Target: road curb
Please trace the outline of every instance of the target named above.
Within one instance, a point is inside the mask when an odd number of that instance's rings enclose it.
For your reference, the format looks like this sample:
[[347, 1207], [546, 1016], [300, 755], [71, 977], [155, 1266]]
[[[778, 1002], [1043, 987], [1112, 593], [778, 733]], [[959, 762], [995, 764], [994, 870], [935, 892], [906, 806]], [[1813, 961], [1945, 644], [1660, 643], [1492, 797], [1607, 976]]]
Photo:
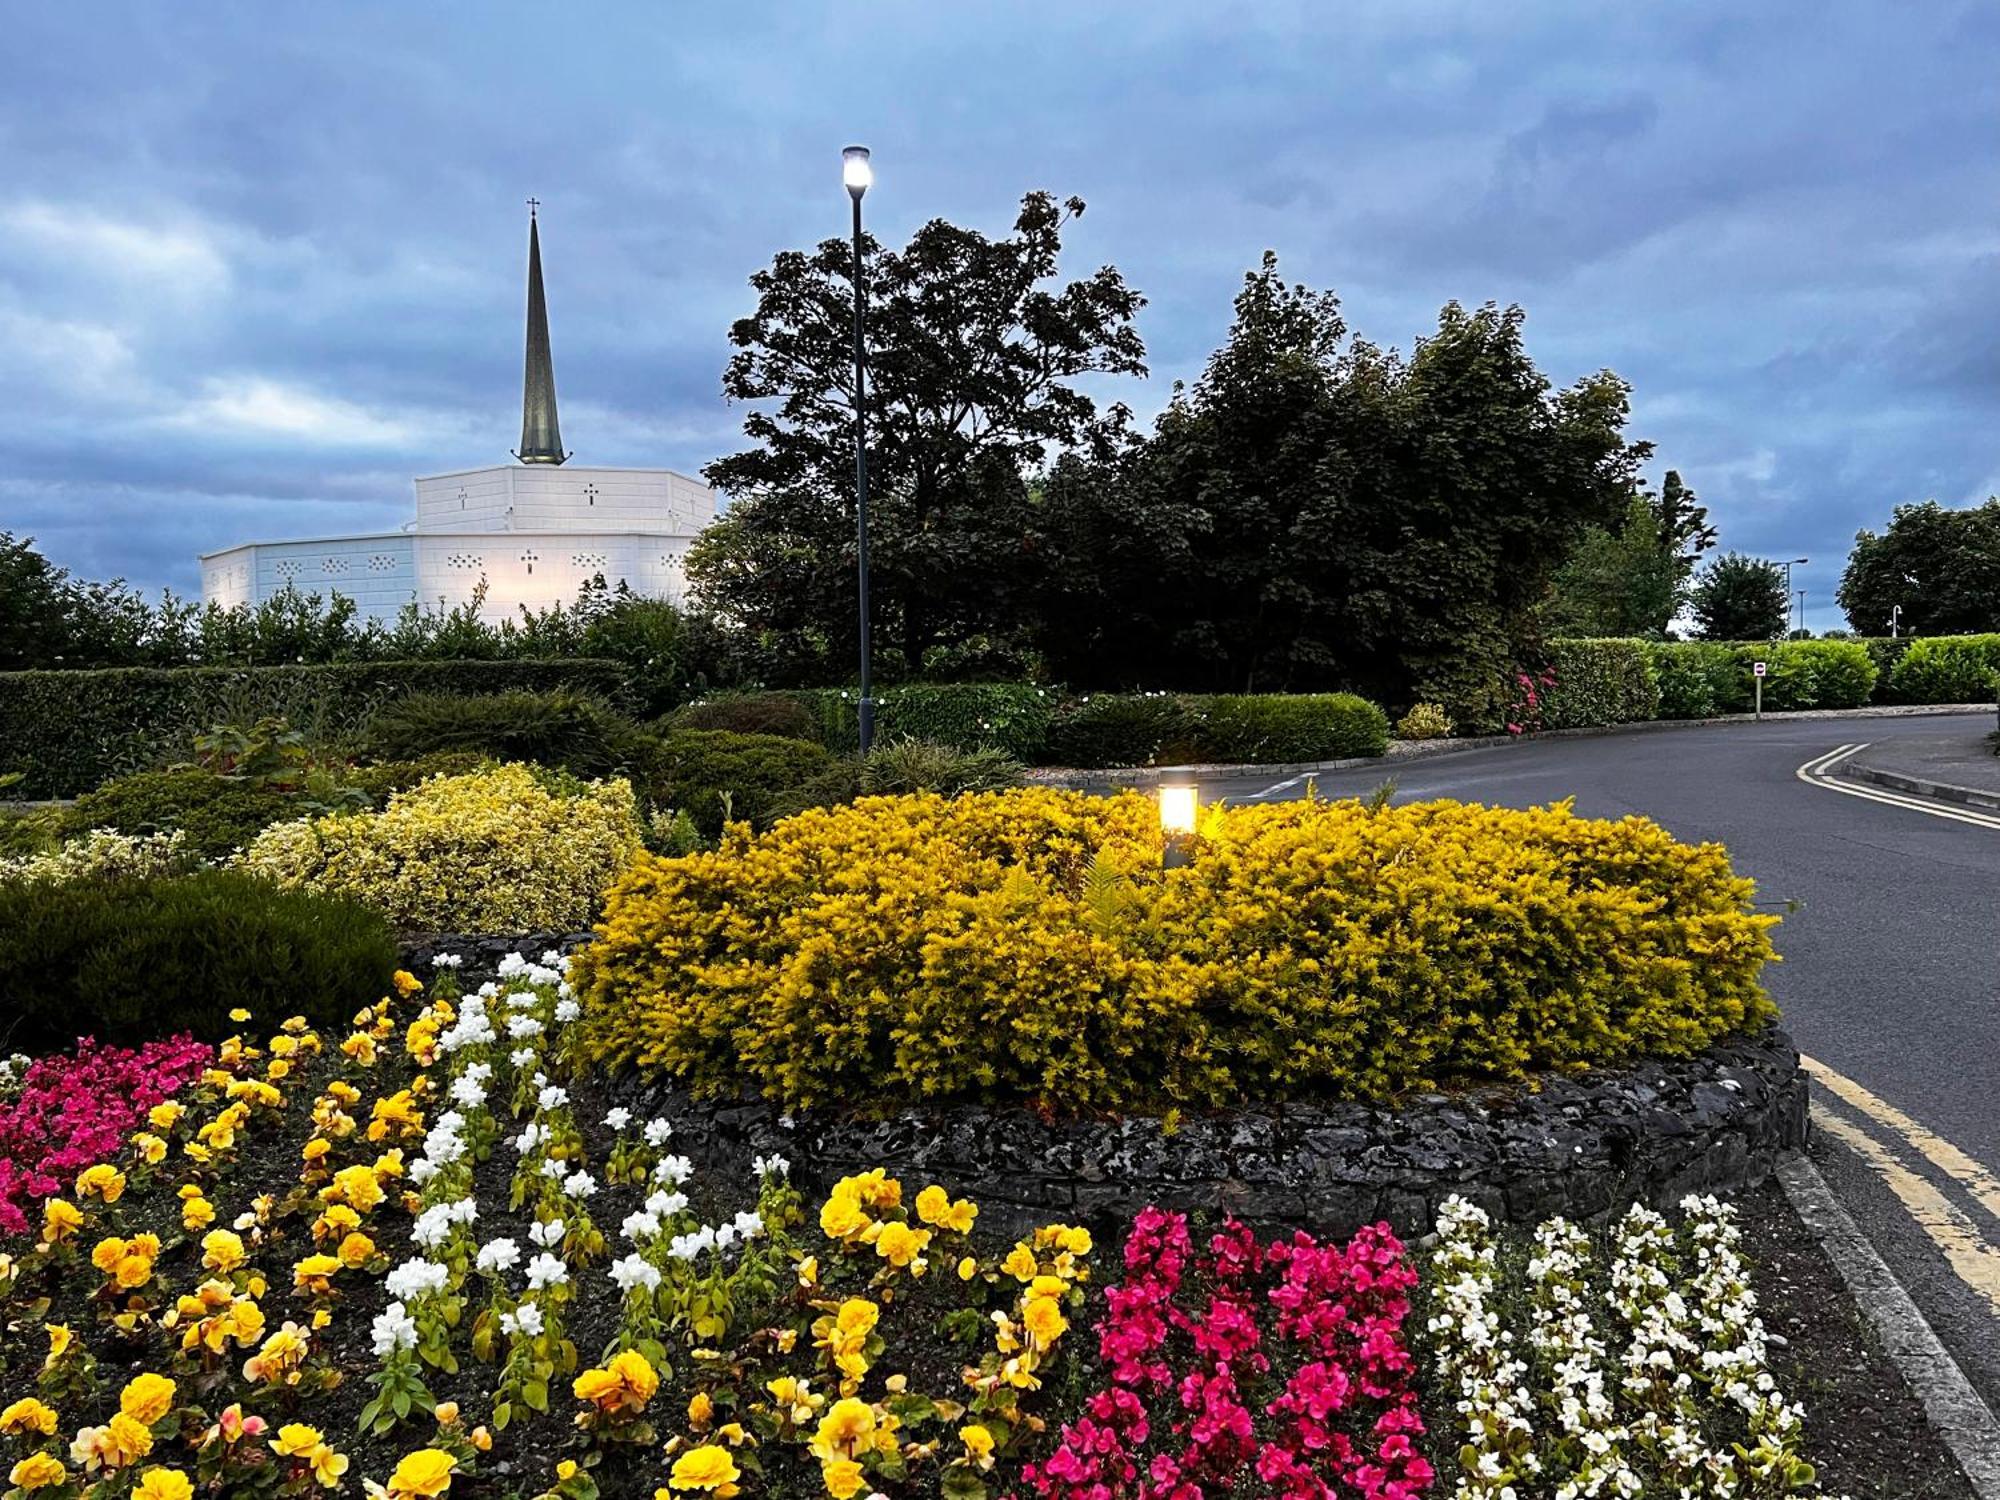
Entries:
[[1919, 1398], [1930, 1421], [1952, 1453], [1980, 1500], [2000, 1500], [2000, 1425], [1899, 1282], [1841, 1204], [1810, 1159], [1800, 1152], [1780, 1163], [1777, 1174], [1796, 1212], [1818, 1239], [1877, 1334], [1886, 1353]]
[[1850, 760], [1842, 763], [1829, 774], [1836, 778], [1869, 783], [1891, 790], [1991, 811], [2000, 811], [2000, 793], [1929, 780], [1865, 765], [1858, 765]]
[[1196, 763], [1151, 767], [1107, 768], [1036, 767], [1025, 772], [1026, 782], [1088, 791], [1157, 784], [1161, 781], [1263, 775], [1278, 779], [1367, 768], [1392, 768], [1403, 763], [1501, 746], [1553, 740], [1671, 731], [1724, 725], [1996, 713], [1993, 704], [1949, 704], [1945, 705], [1881, 705], [1842, 710], [1798, 710], [1764, 715], [1740, 714], [1683, 720], [1656, 720], [1625, 724], [1549, 730], [1530, 735], [1494, 735], [1430, 741], [1392, 741], [1385, 755], [1310, 762], [1264, 763]]

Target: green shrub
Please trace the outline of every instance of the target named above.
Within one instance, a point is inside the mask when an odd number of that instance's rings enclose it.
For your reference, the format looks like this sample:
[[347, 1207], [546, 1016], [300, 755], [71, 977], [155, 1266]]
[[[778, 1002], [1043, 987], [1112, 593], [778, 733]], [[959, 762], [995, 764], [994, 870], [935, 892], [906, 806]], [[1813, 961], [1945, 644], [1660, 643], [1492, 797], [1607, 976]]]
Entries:
[[1660, 688], [1645, 641], [1613, 638], [1552, 641], [1548, 648], [1548, 665], [1554, 676], [1553, 686], [1542, 696], [1543, 726], [1549, 729], [1582, 728], [1651, 721], [1659, 715]]
[[0, 1046], [38, 1051], [68, 1044], [81, 1035], [130, 1044], [186, 1030], [213, 1040], [235, 1029], [227, 1012], [240, 1005], [276, 1019], [296, 1011], [316, 1023], [340, 1023], [385, 992], [396, 961], [395, 943], [380, 915], [352, 902], [286, 891], [240, 871], [206, 871], [174, 879], [0, 883]]
[[1197, 703], [1177, 694], [1153, 693], [1145, 694], [1097, 694], [1063, 704], [1048, 729], [1048, 758], [1054, 764], [1083, 768], [1142, 766], [1183, 763], [1196, 758], [1202, 719]]
[[1350, 693], [1277, 695], [1223, 695], [1200, 700], [1202, 723], [1199, 749], [1203, 759], [1219, 763], [1281, 763], [1382, 755], [1386, 750], [1388, 735], [1387, 717], [1379, 707]]
[[1649, 643], [1647, 648], [1660, 694], [1659, 718], [1673, 720], [1706, 718], [1748, 710], [1752, 688], [1731, 647], [1720, 643], [1698, 642]]
[[1897, 701], [1893, 684], [1893, 676], [1895, 668], [1916, 638], [1912, 636], [1863, 638], [1860, 643], [1868, 650], [1877, 670], [1876, 685], [1872, 696], [1875, 703], [1892, 703]]
[[1766, 711], [1851, 708], [1866, 705], [1875, 683], [1875, 665], [1866, 648], [1860, 642], [1840, 640], [1803, 640], [1745, 644], [1733, 649], [1739, 673], [1754, 686], [1753, 662], [1763, 659], [1767, 665], [1761, 702]]
[[763, 734], [818, 742], [822, 736], [822, 727], [817, 716], [799, 694], [784, 692], [746, 692], [713, 697], [678, 709], [662, 721], [662, 729], [725, 730], [729, 732]]
[[1995, 673], [2000, 670], [2000, 634], [1956, 637], [1924, 637], [1913, 640], [1894, 668], [1893, 691], [1897, 701], [1913, 704], [1987, 702], [1995, 700]]
[[549, 692], [516, 691], [470, 696], [412, 692], [385, 705], [370, 718], [363, 735], [366, 751], [380, 761], [410, 761], [441, 752], [481, 755], [499, 761], [520, 761], [564, 769], [581, 776], [599, 776], [627, 764], [639, 730], [630, 721], [596, 696], [561, 689]]
[[352, 740], [381, 704], [413, 692], [471, 694], [564, 688], [596, 694], [621, 707], [627, 669], [619, 663], [595, 659], [489, 661], [416, 661], [245, 668], [123, 669], [0, 673], [0, 770], [25, 773], [11, 795], [23, 798], [71, 797], [120, 774], [188, 758], [195, 737], [217, 723], [252, 723], [267, 717], [282, 717], [317, 743], [338, 748]]
[[860, 789], [865, 795], [896, 795], [929, 791], [945, 796], [1000, 790], [1020, 784], [1022, 766], [1003, 751], [989, 748], [968, 751], [931, 741], [903, 738], [873, 747], [861, 764]]
[[[923, 739], [965, 750], [996, 748], [1025, 763], [1039, 763], [1044, 757], [1050, 720], [1059, 699], [1050, 690], [1027, 684], [989, 683], [938, 684], [919, 683], [888, 688], [877, 695], [874, 736], [878, 744], [898, 738]], [[852, 690], [825, 690], [801, 695], [821, 724], [819, 739], [832, 749], [852, 751], [858, 743], [857, 701]]]
[[0, 808], [0, 858], [29, 856], [44, 852], [62, 840], [64, 829], [63, 817], [65, 809], [53, 807], [34, 808]]
[[74, 836], [100, 827], [132, 835], [179, 829], [191, 851], [209, 860], [220, 859], [251, 842], [262, 828], [302, 814], [297, 796], [252, 781], [223, 776], [197, 767], [143, 772], [113, 779], [81, 796], [63, 815], [63, 833]]
[[889, 1109], [968, 1098], [1085, 1112], [1322, 1096], [1381, 1099], [1414, 1090], [1695, 1052], [1720, 1036], [1765, 1025], [1776, 1012], [1758, 983], [1775, 919], [1751, 910], [1752, 884], [1734, 874], [1722, 846], [1680, 844], [1647, 819], [1584, 820], [1564, 806], [1518, 811], [1440, 801], [1385, 808], [1326, 800], [1222, 807], [1208, 819], [1185, 867], [1163, 869], [1155, 799], [1026, 789], [951, 799], [907, 796], [803, 813], [760, 835], [733, 828], [717, 849], [671, 860], [639, 855], [609, 894], [598, 940], [579, 954], [570, 976], [585, 1004], [581, 1041], [598, 1059], [672, 1072], [700, 1094], [736, 1098], [747, 1084], [788, 1105]]
[[774, 816], [773, 805], [780, 794], [799, 788], [827, 765], [830, 753], [819, 744], [778, 736], [687, 729], [671, 731], [661, 739], [644, 766], [641, 792], [653, 808], [685, 812], [705, 837], [714, 838], [728, 819], [763, 826]]

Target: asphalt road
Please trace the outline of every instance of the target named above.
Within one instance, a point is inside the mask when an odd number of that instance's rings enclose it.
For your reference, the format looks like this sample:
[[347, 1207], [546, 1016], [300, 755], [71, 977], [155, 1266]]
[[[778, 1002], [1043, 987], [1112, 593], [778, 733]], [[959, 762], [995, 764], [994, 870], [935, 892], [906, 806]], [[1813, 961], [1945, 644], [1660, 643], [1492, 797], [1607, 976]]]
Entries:
[[[1836, 1074], [1839, 1091], [1816, 1082], [1814, 1159], [1991, 1405], [2000, 1410], [2000, 974], [2000, 827], [1957, 821], [1808, 785], [1797, 773], [1803, 764], [1840, 746], [1962, 729], [1966, 718], [1929, 717], [1771, 721], [1513, 744], [1316, 778], [1320, 795], [1365, 795], [1392, 779], [1397, 802], [1443, 796], [1519, 807], [1572, 797], [1579, 813], [1604, 817], [1646, 813], [1683, 839], [1725, 842], [1739, 870], [1756, 880], [1760, 902], [1787, 911], [1774, 937], [1783, 960], [1766, 979], [1801, 1050]], [[1204, 799], [1258, 800], [1302, 795], [1305, 783], [1241, 777], [1204, 782]]]

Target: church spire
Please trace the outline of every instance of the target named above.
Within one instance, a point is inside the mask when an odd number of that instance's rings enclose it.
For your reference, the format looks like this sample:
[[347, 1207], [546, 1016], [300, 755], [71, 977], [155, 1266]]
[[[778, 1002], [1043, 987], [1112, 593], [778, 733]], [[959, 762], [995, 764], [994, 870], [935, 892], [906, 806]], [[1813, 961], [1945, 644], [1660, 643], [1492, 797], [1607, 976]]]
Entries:
[[516, 456], [523, 463], [562, 464], [569, 455], [562, 450], [536, 216], [537, 199], [527, 200], [531, 209], [522, 437]]

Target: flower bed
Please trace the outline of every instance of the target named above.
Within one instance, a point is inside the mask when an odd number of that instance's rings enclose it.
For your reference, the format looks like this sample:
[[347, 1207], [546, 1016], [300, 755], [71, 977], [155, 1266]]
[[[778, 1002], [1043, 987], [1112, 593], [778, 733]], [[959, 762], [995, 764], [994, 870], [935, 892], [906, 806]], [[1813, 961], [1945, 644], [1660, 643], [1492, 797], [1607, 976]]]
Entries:
[[669, 859], [640, 855], [609, 893], [601, 940], [580, 953], [578, 988], [590, 1010], [586, 1046], [597, 1059], [671, 1071], [700, 1093], [735, 1097], [746, 1083], [788, 1107], [835, 1101], [885, 1108], [918, 1101], [1033, 1102], [1058, 1113], [1322, 1096], [1381, 1100], [1412, 1090], [1695, 1053], [1719, 1037], [1762, 1028], [1776, 1013], [1758, 983], [1774, 919], [1754, 912], [1720, 845], [1681, 845], [1650, 821], [1578, 819], [1564, 806], [1522, 812], [1443, 802], [1392, 807], [1306, 801], [1212, 811], [1186, 867], [1162, 869], [1156, 809], [1148, 798], [1024, 790], [958, 797], [881, 797], [792, 817], [761, 836], [735, 829], [717, 850]]
[[[1622, 1221], [1608, 1290], [1586, 1268], [1596, 1242], [1563, 1224], [1546, 1226], [1534, 1260], [1454, 1205], [1425, 1285], [1389, 1225], [1369, 1225], [1344, 1244], [1303, 1233], [1266, 1241], [1235, 1220], [1197, 1236], [1182, 1215], [1149, 1208], [1119, 1232], [1117, 1285], [1096, 1287], [1108, 1226], [1056, 1221], [996, 1236], [972, 1197], [872, 1170], [851, 1172], [805, 1203], [776, 1155], [726, 1177], [698, 1170], [673, 1122], [618, 1106], [587, 1064], [560, 959], [507, 959], [496, 981], [460, 998], [449, 962], [427, 996], [413, 978], [329, 1036], [291, 1019], [260, 1044], [232, 1037], [193, 1087], [160, 1102], [78, 1168], [0, 1265], [0, 1310], [18, 1333], [0, 1351], [0, 1445], [15, 1492], [98, 1499], [344, 1493], [413, 1497], [774, 1496], [1200, 1500], [1213, 1495], [1420, 1497], [1463, 1468], [1459, 1494], [1496, 1494], [1486, 1460], [1565, 1477], [1611, 1424], [1615, 1459], [1646, 1475], [1682, 1475], [1693, 1442], [1710, 1468], [1732, 1462], [1744, 1496], [1805, 1481], [1799, 1416], [1763, 1380], [1764, 1341], [1727, 1210], [1695, 1201], [1678, 1231], [1642, 1210]], [[1672, 1372], [1595, 1401], [1613, 1328], [1635, 1376], [1667, 1350]], [[1508, 1379], [1474, 1331], [1503, 1327], [1524, 1341]], [[1469, 1389], [1468, 1412], [1493, 1439], [1464, 1435], [1441, 1392]]]

